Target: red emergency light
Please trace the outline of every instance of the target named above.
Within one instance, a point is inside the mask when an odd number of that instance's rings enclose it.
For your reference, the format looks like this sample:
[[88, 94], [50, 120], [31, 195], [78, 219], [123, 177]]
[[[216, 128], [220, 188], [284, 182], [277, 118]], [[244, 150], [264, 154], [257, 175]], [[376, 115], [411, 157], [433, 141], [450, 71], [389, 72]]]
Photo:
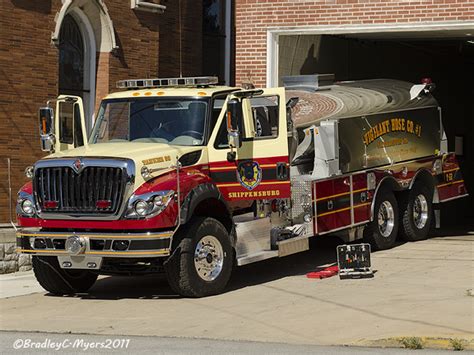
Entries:
[[58, 206], [58, 202], [56, 201], [44, 201], [44, 204], [43, 205], [45, 209], [56, 209]]
[[96, 208], [101, 209], [107, 209], [111, 207], [111, 203], [113, 203], [109, 200], [98, 200], [96, 203]]

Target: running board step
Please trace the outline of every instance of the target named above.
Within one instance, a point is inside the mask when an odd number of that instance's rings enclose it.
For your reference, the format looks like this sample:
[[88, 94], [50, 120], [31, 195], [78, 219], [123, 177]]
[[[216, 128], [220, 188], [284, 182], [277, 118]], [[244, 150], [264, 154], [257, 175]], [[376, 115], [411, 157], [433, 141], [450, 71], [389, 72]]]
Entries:
[[304, 251], [309, 250], [309, 237], [305, 236], [298, 237], [292, 238], [277, 242], [278, 250], [278, 257], [282, 257], [300, 252]]
[[237, 265], [240, 266], [272, 258], [279, 257], [283, 257], [304, 251], [309, 250], [309, 241], [308, 237], [298, 237], [278, 242], [278, 250], [264, 250], [250, 254], [247, 254], [237, 258]]
[[243, 256], [237, 259], [237, 265], [240, 266], [245, 265], [264, 260], [280, 256], [278, 250], [264, 250], [253, 254]]

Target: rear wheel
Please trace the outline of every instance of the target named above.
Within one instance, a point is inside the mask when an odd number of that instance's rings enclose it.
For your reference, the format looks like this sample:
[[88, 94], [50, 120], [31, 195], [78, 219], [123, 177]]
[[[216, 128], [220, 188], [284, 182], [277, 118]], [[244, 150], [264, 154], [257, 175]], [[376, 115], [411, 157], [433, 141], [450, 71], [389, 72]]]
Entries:
[[232, 247], [228, 233], [224, 226], [218, 221], [212, 218], [197, 218], [192, 220], [189, 224], [183, 227], [175, 236], [174, 249], [173, 253], [165, 264], [166, 275], [171, 288], [180, 295], [190, 297], [201, 297], [216, 294], [222, 292], [227, 284], [232, 270], [233, 260]]
[[98, 275], [87, 270], [68, 270], [62, 269], [59, 265], [57, 257], [51, 256], [33, 256], [32, 263], [35, 276], [37, 280], [44, 289], [53, 294], [60, 295], [86, 292], [94, 284], [97, 279]]
[[374, 209], [373, 221], [368, 225], [365, 231], [365, 238], [372, 246], [373, 250], [379, 250], [388, 249], [394, 246], [397, 236], [399, 223], [398, 208], [397, 202], [393, 193], [393, 192], [383, 187], [377, 194]]
[[433, 194], [431, 190], [425, 185], [418, 181], [409, 192], [406, 198], [402, 199], [401, 203], [403, 206], [401, 220], [403, 228], [401, 228], [401, 237], [407, 241], [416, 241], [425, 239], [428, 235], [430, 230], [433, 218], [432, 196]]

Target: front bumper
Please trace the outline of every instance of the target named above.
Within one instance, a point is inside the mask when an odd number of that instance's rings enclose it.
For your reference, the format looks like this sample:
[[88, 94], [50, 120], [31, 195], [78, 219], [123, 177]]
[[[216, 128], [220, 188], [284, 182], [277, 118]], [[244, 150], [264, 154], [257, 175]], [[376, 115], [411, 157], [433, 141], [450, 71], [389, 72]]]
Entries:
[[[63, 231], [59, 232], [43, 231], [36, 229], [25, 228], [17, 231], [17, 252], [38, 255], [66, 257], [91, 257], [142, 258], [165, 257], [170, 255], [171, 244], [173, 235], [173, 231], [157, 232], [131, 233], [103, 232], [67, 232]], [[65, 248], [67, 239], [72, 237], [81, 237], [85, 245], [82, 251], [77, 254], [73, 254]], [[34, 244], [36, 239], [39, 239], [38, 243]]]

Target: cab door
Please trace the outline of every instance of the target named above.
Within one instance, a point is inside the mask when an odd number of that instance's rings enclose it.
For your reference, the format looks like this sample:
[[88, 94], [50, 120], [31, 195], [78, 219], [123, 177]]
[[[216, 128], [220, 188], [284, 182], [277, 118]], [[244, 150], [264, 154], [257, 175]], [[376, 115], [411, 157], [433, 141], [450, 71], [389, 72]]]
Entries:
[[55, 151], [62, 151], [87, 145], [87, 136], [84, 113], [82, 98], [75, 96], [69, 96], [62, 95], [58, 97], [56, 105], [55, 134]]
[[[227, 200], [236, 204], [243, 201], [266, 199], [285, 198], [290, 198], [289, 164], [285, 101], [285, 93], [283, 88], [271, 88], [273, 89], [258, 90], [259, 94], [241, 91], [236, 94], [228, 96], [210, 139], [209, 150], [209, 160], [210, 176]], [[228, 160], [229, 147], [227, 137], [227, 122], [225, 118], [227, 109], [227, 103], [231, 99], [239, 99], [242, 105], [241, 140], [241, 146], [235, 149], [236, 155], [234, 160]]]

